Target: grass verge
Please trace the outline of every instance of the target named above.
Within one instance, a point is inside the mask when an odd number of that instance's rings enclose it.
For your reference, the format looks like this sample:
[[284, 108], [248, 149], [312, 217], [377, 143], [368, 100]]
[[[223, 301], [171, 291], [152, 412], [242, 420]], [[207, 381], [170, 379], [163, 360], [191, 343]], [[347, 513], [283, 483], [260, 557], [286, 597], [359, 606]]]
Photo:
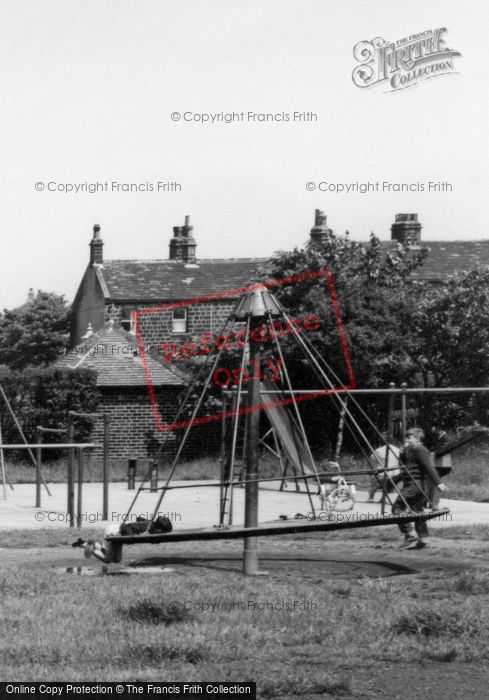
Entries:
[[3, 614], [0, 624], [0, 660], [3, 676], [11, 681], [42, 680], [93, 681], [216, 681], [256, 680], [260, 697], [366, 697], [366, 668], [386, 662], [422, 663], [483, 662], [489, 659], [489, 610], [485, 604], [488, 589], [488, 571], [480, 569], [471, 577], [461, 572], [382, 579], [329, 580], [321, 577], [286, 577], [247, 579], [238, 573], [210, 568], [196, 570], [183, 565], [164, 575], [80, 577], [51, 570], [14, 567], [0, 571]]

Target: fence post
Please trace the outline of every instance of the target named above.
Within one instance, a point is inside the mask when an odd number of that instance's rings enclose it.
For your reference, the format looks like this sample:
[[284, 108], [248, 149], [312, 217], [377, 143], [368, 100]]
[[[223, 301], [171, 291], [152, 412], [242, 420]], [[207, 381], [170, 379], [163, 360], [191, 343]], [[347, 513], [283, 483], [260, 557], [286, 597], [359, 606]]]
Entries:
[[406, 435], [407, 425], [407, 409], [406, 392], [407, 384], [402, 382], [401, 387], [401, 420], [402, 442], [404, 443]]
[[[388, 403], [387, 426], [387, 440], [390, 444], [393, 441], [394, 437], [393, 415], [395, 400], [395, 393], [388, 394]], [[395, 389], [395, 383], [390, 383], [388, 388]]]
[[84, 470], [84, 452], [83, 448], [78, 448], [78, 481], [77, 504], [77, 527], [80, 528], [82, 521], [82, 497]]
[[[67, 481], [67, 510], [70, 527], [74, 527], [74, 448], [68, 448]], [[68, 414], [67, 443], [72, 445], [74, 441], [74, 432], [73, 417]]]
[[40, 446], [42, 441], [42, 432], [39, 425], [36, 429], [36, 443], [39, 445], [36, 449], [36, 500], [35, 507], [40, 509], [41, 505], [41, 471], [42, 449]]
[[104, 438], [103, 471], [103, 509], [102, 520], [108, 520], [108, 502], [110, 470], [109, 454], [110, 432], [110, 415], [105, 413], [103, 417], [104, 423]]
[[128, 461], [128, 490], [135, 490], [135, 479], [137, 467], [137, 459], [131, 457]]

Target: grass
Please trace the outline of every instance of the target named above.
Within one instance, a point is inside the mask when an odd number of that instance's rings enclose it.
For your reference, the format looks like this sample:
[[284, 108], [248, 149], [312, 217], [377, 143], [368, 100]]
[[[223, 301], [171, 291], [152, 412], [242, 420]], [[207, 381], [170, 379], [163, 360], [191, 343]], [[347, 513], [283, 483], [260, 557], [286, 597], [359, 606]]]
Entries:
[[[76, 528], [60, 528], [24, 529], [3, 531], [0, 548], [11, 549], [49, 548], [70, 546], [79, 536], [79, 532]], [[83, 537], [86, 539], [99, 539], [103, 538], [103, 530], [95, 529], [83, 529]]]
[[459, 575], [453, 582], [453, 590], [459, 593], [462, 593], [467, 596], [472, 595], [485, 595], [489, 594], [489, 573], [486, 571], [479, 571], [472, 572], [465, 572]]
[[[180, 462], [175, 473], [175, 478], [179, 480], [220, 480], [220, 469], [219, 456]], [[34, 483], [36, 478], [36, 471], [33, 463], [6, 462], [6, 471], [11, 483]], [[49, 483], [63, 483], [67, 481], [67, 462], [64, 458], [56, 461], [42, 463], [42, 472], [44, 479]], [[84, 466], [84, 482], [101, 482], [103, 465], [100, 461], [88, 458]], [[127, 461], [110, 460], [110, 481], [127, 481]], [[261, 460], [261, 473], [264, 478], [281, 475], [277, 462], [266, 453]], [[140, 482], [147, 472], [149, 464], [148, 460], [139, 459], [135, 482]], [[169, 471], [172, 462], [167, 462], [159, 471], [159, 477], [164, 478]], [[75, 480], [76, 478], [76, 464], [75, 466]]]
[[489, 611], [486, 605], [488, 571], [475, 571], [475, 584], [470, 584], [468, 576], [456, 572], [430, 576], [408, 576], [385, 579], [352, 579], [341, 581], [305, 577], [245, 579], [237, 573], [209, 568], [199, 570], [181, 565], [174, 573], [133, 577], [111, 576], [89, 577], [69, 575], [44, 568], [11, 567], [0, 572], [3, 614], [0, 623], [0, 665], [4, 677], [12, 680], [127, 681], [141, 679], [149, 681], [257, 680], [260, 697], [364, 696], [364, 668], [385, 662], [484, 662], [489, 659]]
[[[208, 457], [199, 460], [184, 462], [178, 465], [176, 477], [180, 480], [220, 479], [219, 457]], [[12, 484], [34, 483], [36, 478], [36, 471], [32, 463], [20, 463], [6, 462], [6, 469], [7, 474]], [[42, 474], [47, 483], [63, 483], [67, 481], [67, 462], [64, 458], [56, 461], [43, 463]], [[102, 482], [102, 462], [88, 458], [84, 466], [84, 482]], [[111, 460], [110, 467], [110, 480], [115, 482], [120, 481], [127, 482], [127, 461], [122, 461]], [[141, 481], [148, 469], [148, 460], [139, 460], [136, 478], [137, 482]], [[170, 464], [159, 470], [160, 479], [164, 477], [168, 472]], [[76, 478], [76, 466], [75, 468], [75, 480]]]
[[[287, 565], [265, 578], [246, 578], [230, 569], [186, 565], [183, 558], [172, 572], [134, 576], [85, 576], [69, 574], [48, 565], [38, 566], [35, 557], [24, 566], [4, 565], [0, 570], [2, 613], [0, 620], [0, 665], [3, 677], [15, 682], [60, 680], [70, 681], [216, 681], [256, 680], [260, 698], [369, 697], [369, 670], [387, 664], [445, 664], [448, 673], [451, 664], [477, 664], [489, 663], [489, 568], [482, 557], [484, 544], [489, 538], [489, 525], [440, 528], [436, 537], [478, 541], [478, 553], [470, 566], [434, 566], [418, 574], [380, 578], [330, 578], [319, 570], [296, 571], [291, 577]], [[1, 547], [37, 547], [66, 549], [67, 559], [73, 552], [68, 548], [79, 532], [68, 529], [9, 531]], [[361, 543], [367, 553], [380, 542], [398, 544], [398, 529], [391, 527], [328, 533], [326, 543], [344, 552]], [[325, 546], [325, 535], [316, 534], [261, 540], [258, 545], [289, 554], [313, 553]], [[222, 543], [223, 551], [241, 552], [241, 543]], [[196, 542], [178, 545], [179, 552], [196, 551]], [[101, 537], [100, 529], [82, 530], [85, 538]], [[215, 543], [203, 543], [202, 552], [216, 548]], [[102, 565], [92, 560], [86, 564], [95, 569]], [[438, 554], [438, 563], [443, 565], [445, 556]], [[460, 555], [468, 557], [465, 543]], [[407, 668], [406, 679], [416, 672]]]
[[194, 615], [185, 607], [177, 607], [168, 603], [163, 599], [158, 600], [150, 599], [144, 599], [130, 605], [128, 608], [120, 608], [117, 613], [128, 620], [156, 625], [163, 624], [167, 626], [195, 619]]
[[[489, 663], [489, 571], [483, 568], [463, 570], [447, 567], [444, 572], [376, 579], [330, 580], [322, 576], [278, 575], [269, 578], [247, 579], [232, 571], [178, 565], [174, 573], [133, 577], [113, 576], [76, 576], [44, 567], [4, 566], [0, 570], [2, 613], [0, 620], [0, 665], [4, 678], [17, 682], [58, 680], [75, 681], [175, 681], [256, 680], [260, 697], [369, 697], [365, 669], [385, 664], [450, 663]], [[67, 558], [73, 553], [69, 547], [79, 534], [74, 528], [12, 531], [2, 539], [2, 548], [66, 548]], [[487, 480], [484, 452], [472, 452], [464, 463], [456, 461], [451, 479], [451, 497], [467, 488], [482, 494]], [[398, 545], [398, 528], [392, 526], [328, 533], [327, 543], [341, 544], [343, 553], [359, 541], [368, 548], [384, 544]], [[459, 541], [456, 557], [466, 549], [467, 540], [482, 543], [489, 541], [489, 525], [433, 527], [435, 538]], [[278, 551], [316, 551], [324, 548], [325, 534], [304, 534], [271, 540]], [[206, 460], [182, 465], [178, 478], [218, 478], [217, 460]], [[49, 466], [59, 481], [65, 480], [63, 462]], [[100, 539], [101, 529], [83, 529], [83, 537]], [[113, 465], [113, 476], [125, 479], [125, 465]], [[96, 481], [98, 467], [87, 465], [87, 473]], [[190, 543], [180, 551], [195, 551], [196, 543]], [[482, 562], [483, 546], [479, 544], [478, 562]], [[314, 604], [300, 608], [304, 601]]]

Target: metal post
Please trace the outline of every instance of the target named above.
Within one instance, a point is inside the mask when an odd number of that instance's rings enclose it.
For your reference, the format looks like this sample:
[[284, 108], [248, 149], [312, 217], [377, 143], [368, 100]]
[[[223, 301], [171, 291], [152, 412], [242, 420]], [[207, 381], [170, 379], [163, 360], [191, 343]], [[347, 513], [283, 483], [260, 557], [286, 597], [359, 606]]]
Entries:
[[[131, 457], [128, 461], [128, 490], [135, 490], [135, 481], [137, 466], [137, 459]], [[103, 518], [106, 519], [108, 518]]]
[[[393, 417], [395, 394], [388, 394], [387, 424], [386, 437], [387, 447], [384, 468], [386, 471], [382, 479], [381, 509], [381, 514], [384, 515], [385, 511], [387, 492], [387, 477], [386, 477], [389, 461], [389, 451], [388, 447], [393, 441]], [[391, 383], [389, 388], [394, 388], [396, 384]]]
[[[258, 409], [260, 402], [260, 344], [250, 339], [250, 367], [253, 367], [253, 377], [248, 386], [248, 408], [252, 410], [247, 415], [248, 419], [247, 432], [246, 479], [256, 481], [245, 484], [245, 514], [244, 527], [258, 527], [258, 483], [259, 453], [259, 425], [260, 413]], [[243, 573], [249, 576], [256, 575], [258, 571], [257, 537], [246, 537], [244, 541], [243, 564]], [[256, 319], [249, 330], [259, 325], [261, 319]]]
[[[392, 442], [394, 438], [393, 429], [393, 413], [394, 409], [395, 393], [391, 393], [389, 396], [388, 403], [387, 426], [387, 441]], [[389, 388], [395, 388], [395, 384], [390, 382]]]
[[109, 450], [110, 436], [110, 414], [103, 414], [104, 428], [104, 437], [103, 460], [103, 509], [102, 520], [108, 520], [109, 483], [110, 475], [110, 464], [109, 460], [110, 454]]
[[41, 446], [42, 438], [42, 432], [39, 425], [36, 429], [36, 443], [39, 445], [36, 449], [36, 500], [35, 507], [40, 509], [41, 505], [41, 470], [42, 450]]
[[340, 458], [343, 440], [344, 429], [345, 423], [345, 418], [347, 409], [348, 399], [348, 395], [346, 395], [344, 400], [341, 405], [340, 412], [338, 428], [337, 439], [334, 456], [334, 461], [338, 463]]
[[[223, 394], [221, 395], [222, 405], [221, 435], [220, 444], [220, 472], [221, 476], [220, 481], [220, 516], [219, 523], [221, 527], [224, 523], [225, 513], [224, 484], [225, 476], [226, 442], [226, 433], [227, 423], [226, 419], [227, 407], [227, 403], [226, 396]], [[226, 489], [226, 495], [227, 493], [227, 487]]]
[[83, 521], [82, 514], [82, 492], [83, 488], [84, 466], [84, 452], [83, 448], [79, 448], [78, 453], [78, 481], [77, 504], [77, 525], [79, 529]]
[[3, 440], [1, 428], [1, 422], [0, 424], [0, 456], [1, 470], [2, 478], [3, 496], [5, 501], [7, 499], [6, 484], [6, 476], [4, 460], [4, 453], [2, 445], [3, 444]]
[[405, 441], [407, 426], [407, 408], [406, 393], [407, 383], [403, 383], [401, 386], [401, 423], [402, 441]]
[[[74, 527], [74, 452], [74, 448], [68, 448], [67, 481], [67, 510], [70, 527]], [[73, 418], [68, 415], [67, 443], [69, 444], [74, 442], [74, 433]]]
[[156, 460], [152, 460], [151, 468], [150, 487], [150, 491], [155, 493], [158, 489], [158, 461]]

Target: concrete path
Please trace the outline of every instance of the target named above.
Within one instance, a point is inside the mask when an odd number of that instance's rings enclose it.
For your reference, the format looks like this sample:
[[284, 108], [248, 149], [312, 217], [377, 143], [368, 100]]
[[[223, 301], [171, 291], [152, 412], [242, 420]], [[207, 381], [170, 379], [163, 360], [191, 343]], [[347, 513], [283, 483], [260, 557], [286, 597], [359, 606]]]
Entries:
[[[52, 495], [48, 496], [43, 487], [41, 498], [41, 508], [35, 508], [35, 484], [18, 484], [13, 492], [8, 488], [6, 501], [0, 490], [0, 530], [15, 529], [31, 529], [65, 527], [69, 524], [67, 513], [67, 484], [49, 484]], [[159, 513], [170, 518], [175, 529], [212, 526], [218, 523], [219, 499], [219, 487], [205, 487], [206, 482], [174, 482], [174, 486], [183, 485], [191, 487], [167, 492]], [[261, 488], [259, 493], [260, 521], [275, 520], [282, 514], [311, 513], [311, 507], [306, 493], [297, 493], [290, 485], [288, 490], [280, 492], [277, 488]], [[450, 508], [450, 515], [440, 521], [430, 521], [433, 527], [448, 527], [452, 525], [489, 524], [489, 504], [457, 500], [443, 499], [440, 506]], [[107, 523], [102, 520], [102, 485], [98, 483], [87, 483], [83, 488], [81, 527], [103, 528]], [[109, 485], [109, 521], [116, 523], [121, 522], [136, 492], [127, 490], [127, 483], [117, 482]], [[149, 517], [156, 504], [158, 494], [145, 491], [138, 498], [135, 514]], [[367, 492], [358, 491], [354, 513], [375, 515], [380, 513], [380, 503], [367, 503]], [[244, 511], [244, 488], [235, 488], [233, 523], [238, 525], [243, 523]], [[313, 495], [314, 508], [319, 512], [319, 498]]]

